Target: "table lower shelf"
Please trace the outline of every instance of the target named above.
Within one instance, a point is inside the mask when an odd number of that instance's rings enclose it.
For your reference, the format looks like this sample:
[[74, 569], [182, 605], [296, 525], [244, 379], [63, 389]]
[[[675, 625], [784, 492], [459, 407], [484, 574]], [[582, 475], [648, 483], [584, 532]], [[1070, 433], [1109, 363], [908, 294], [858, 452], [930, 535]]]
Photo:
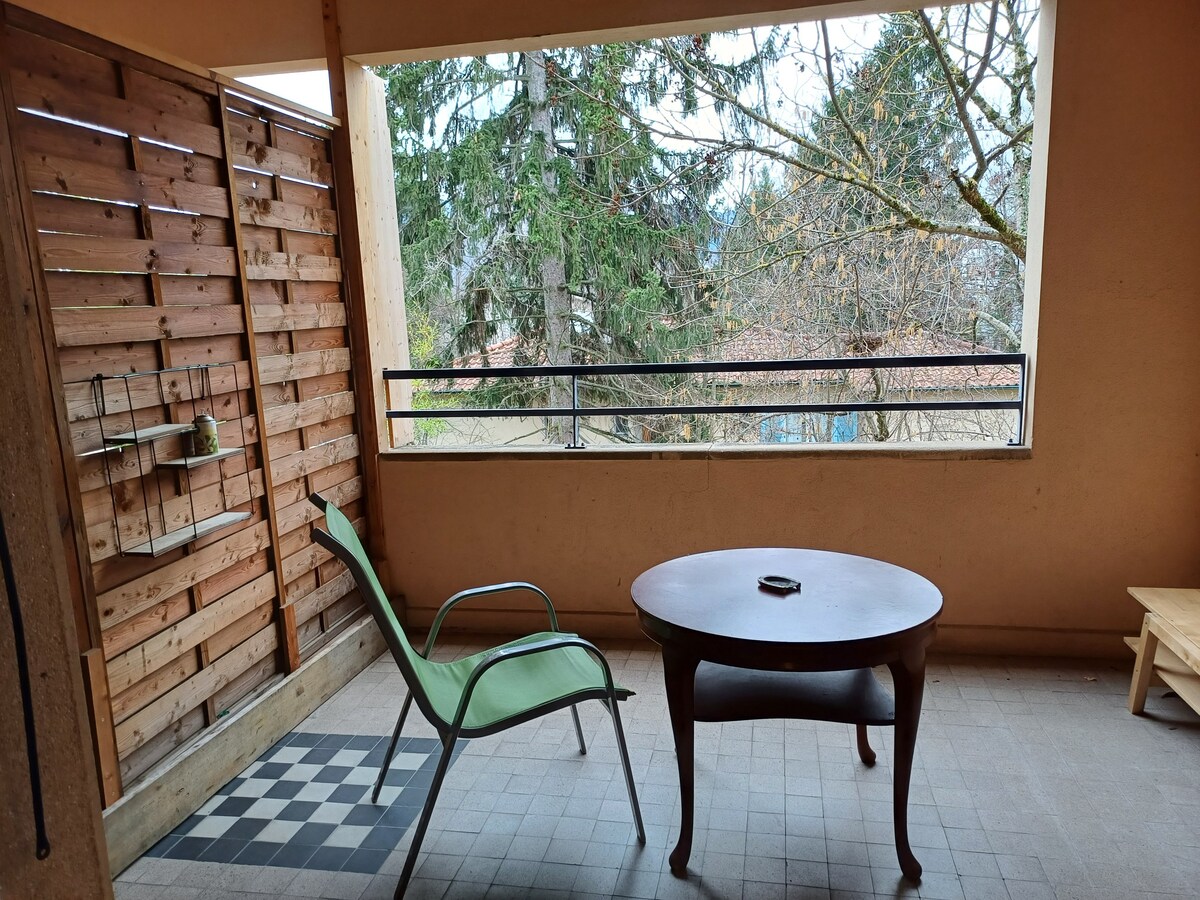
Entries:
[[894, 700], [869, 668], [827, 672], [789, 672], [742, 669], [703, 661], [696, 670], [694, 694], [694, 717], [696, 721], [713, 722], [779, 718], [790, 718], [858, 724], [893, 726], [895, 722]]
[[[1155, 654], [1153, 671], [1155, 676], [1165, 685], [1176, 693], [1193, 710], [1200, 714], [1200, 676], [1167, 647], [1160, 643]], [[1124, 642], [1134, 650], [1135, 654], [1140, 653], [1141, 645], [1140, 637], [1125, 637]]]

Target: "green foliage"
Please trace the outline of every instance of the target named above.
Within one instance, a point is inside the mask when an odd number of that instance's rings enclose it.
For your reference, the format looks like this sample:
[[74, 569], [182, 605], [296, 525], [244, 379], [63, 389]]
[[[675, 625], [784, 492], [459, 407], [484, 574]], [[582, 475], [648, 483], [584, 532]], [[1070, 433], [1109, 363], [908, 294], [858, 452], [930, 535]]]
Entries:
[[[883, 16], [864, 47], [832, 37], [839, 25], [820, 23], [757, 30], [752, 36], [707, 35], [389, 66], [379, 71], [387, 81], [413, 365], [445, 365], [513, 337], [517, 365], [561, 361], [556, 325], [569, 318], [569, 359], [576, 363], [685, 360], [710, 356], [748, 327], [820, 335], [935, 332], [1007, 350], [1019, 345], [1035, 55], [1029, 47], [1037, 0], [1001, 0]], [[598, 379], [583, 385], [586, 403], [708, 402], [712, 390], [680, 378]], [[529, 407], [545, 405], [563, 385], [482, 380], [461, 403]], [[712, 436], [709, 421], [664, 418], [645, 427], [662, 441]], [[545, 60], [545, 97], [531, 96], [531, 59]], [[446, 396], [424, 393], [415, 403], [448, 403]], [[444, 423], [424, 423], [429, 439]]]

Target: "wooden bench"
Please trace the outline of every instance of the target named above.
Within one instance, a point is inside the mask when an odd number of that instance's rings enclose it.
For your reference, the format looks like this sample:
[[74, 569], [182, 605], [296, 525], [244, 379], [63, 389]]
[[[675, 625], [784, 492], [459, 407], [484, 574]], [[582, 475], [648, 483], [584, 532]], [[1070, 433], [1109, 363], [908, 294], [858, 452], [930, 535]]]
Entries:
[[1137, 654], [1129, 697], [1129, 710], [1136, 715], [1143, 712], [1148, 688], [1153, 680], [1170, 688], [1196, 712], [1200, 714], [1200, 589], [1180, 589], [1131, 587], [1127, 591], [1147, 609], [1139, 638], [1129, 637], [1124, 640]]

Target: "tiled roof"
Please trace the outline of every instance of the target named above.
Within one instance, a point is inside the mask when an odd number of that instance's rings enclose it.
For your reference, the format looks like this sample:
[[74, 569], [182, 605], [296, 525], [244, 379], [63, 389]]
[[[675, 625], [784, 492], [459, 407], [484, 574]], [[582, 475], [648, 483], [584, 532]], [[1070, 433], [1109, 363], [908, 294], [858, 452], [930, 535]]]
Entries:
[[[941, 366], [907, 369], [881, 369], [877, 371], [890, 390], [952, 390], [1016, 387], [1019, 381], [1018, 366], [987, 364], [986, 357], [998, 351], [941, 334], [920, 331], [912, 334], [819, 335], [763, 326], [749, 326], [712, 347], [694, 353], [689, 360], [748, 361], [855, 357], [859, 358], [978, 354], [981, 358], [979, 366]], [[859, 390], [869, 387], [870, 369], [716, 374], [712, 376], [726, 384], [746, 387], [804, 383], [815, 384], [845, 383]], [[454, 368], [505, 367], [545, 360], [543, 349], [527, 344], [520, 335], [490, 345], [484, 353], [476, 353], [454, 360]], [[437, 386], [434, 390], [465, 391], [479, 386], [480, 378], [457, 378], [451, 383]]]
[[[924, 368], [878, 370], [880, 376], [892, 390], [952, 390], [957, 389], [1015, 387], [1020, 379], [1018, 366], [987, 364], [986, 357], [998, 351], [942, 334], [923, 332], [909, 334], [819, 335], [752, 325], [716, 347], [712, 358], [731, 361], [738, 360], [897, 357], [950, 355], [980, 355], [980, 366], [940, 366]], [[730, 374], [727, 378], [730, 384], [828, 383], [846, 380], [857, 388], [865, 387], [872, 377], [867, 369]]]

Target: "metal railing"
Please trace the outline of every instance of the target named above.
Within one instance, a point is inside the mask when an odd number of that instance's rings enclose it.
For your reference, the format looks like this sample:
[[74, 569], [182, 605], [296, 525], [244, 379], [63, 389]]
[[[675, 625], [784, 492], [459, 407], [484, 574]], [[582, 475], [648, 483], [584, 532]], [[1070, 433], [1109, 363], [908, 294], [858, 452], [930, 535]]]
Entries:
[[[1015, 436], [1009, 442], [1010, 446], [1024, 443], [1028, 357], [1024, 352], [890, 357], [688, 362], [405, 369], [384, 369], [384, 381], [456, 381], [482, 379], [570, 377], [572, 405], [563, 407], [387, 409], [388, 419], [494, 418], [539, 416], [571, 418], [572, 424], [570, 449], [582, 448], [579, 423], [580, 417], [603, 416], [760, 413], [764, 414], [819, 413], [1010, 410], [1016, 413]], [[599, 376], [760, 373], [961, 367], [990, 368], [1017, 366], [1016, 399], [830, 401], [803, 403], [747, 403], [611, 406], [580, 406], [580, 380]], [[1007, 388], [1011, 385], [987, 385], [996, 388]]]

